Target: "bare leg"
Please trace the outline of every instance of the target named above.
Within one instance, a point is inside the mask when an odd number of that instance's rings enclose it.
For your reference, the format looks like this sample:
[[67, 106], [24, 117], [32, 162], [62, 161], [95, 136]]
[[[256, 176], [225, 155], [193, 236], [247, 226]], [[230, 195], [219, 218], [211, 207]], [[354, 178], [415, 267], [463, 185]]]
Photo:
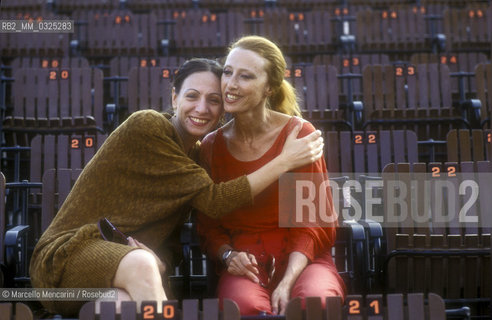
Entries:
[[137, 310], [140, 310], [141, 302], [147, 300], [154, 300], [158, 302], [158, 311], [160, 312], [162, 308], [161, 301], [168, 300], [162, 285], [162, 280], [156, 260], [153, 254], [143, 249], [138, 249], [130, 252], [122, 258], [119, 265], [113, 280], [113, 287], [121, 289], [127, 292], [131, 300], [137, 301]]

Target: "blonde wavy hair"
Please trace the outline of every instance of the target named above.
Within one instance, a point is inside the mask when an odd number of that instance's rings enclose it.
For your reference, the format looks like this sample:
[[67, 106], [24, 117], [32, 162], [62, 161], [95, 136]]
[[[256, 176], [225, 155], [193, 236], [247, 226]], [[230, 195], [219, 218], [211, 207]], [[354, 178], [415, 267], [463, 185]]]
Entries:
[[236, 48], [239, 48], [252, 51], [264, 58], [267, 62], [265, 70], [268, 76], [268, 80], [272, 93], [267, 100], [267, 106], [271, 109], [288, 115], [301, 117], [301, 112], [294, 87], [288, 82], [284, 78], [286, 67], [286, 61], [281, 51], [277, 45], [271, 41], [261, 36], [245, 36], [233, 43], [229, 48], [229, 52]]

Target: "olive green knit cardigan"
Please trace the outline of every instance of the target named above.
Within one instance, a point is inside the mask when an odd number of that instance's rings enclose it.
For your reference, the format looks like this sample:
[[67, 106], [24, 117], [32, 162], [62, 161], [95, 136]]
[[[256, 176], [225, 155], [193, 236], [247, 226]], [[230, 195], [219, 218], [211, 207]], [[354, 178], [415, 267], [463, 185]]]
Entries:
[[102, 217], [106, 217], [123, 232], [134, 237], [152, 249], [161, 247], [172, 232], [186, 217], [191, 206], [213, 217], [218, 217], [252, 201], [250, 186], [245, 176], [225, 183], [215, 184], [201, 167], [185, 153], [182, 141], [169, 120], [170, 116], [150, 110], [135, 112], [112, 133], [81, 174], [63, 205], [36, 245], [30, 264], [30, 274], [34, 287], [50, 288], [79, 286], [88, 287], [109, 287], [121, 258], [133, 248], [101, 240], [96, 222]]

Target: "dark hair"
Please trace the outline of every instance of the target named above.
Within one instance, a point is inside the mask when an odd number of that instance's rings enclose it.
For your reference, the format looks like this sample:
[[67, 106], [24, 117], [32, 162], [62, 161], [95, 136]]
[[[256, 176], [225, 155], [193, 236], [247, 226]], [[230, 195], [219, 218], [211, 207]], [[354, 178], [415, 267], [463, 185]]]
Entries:
[[205, 72], [209, 71], [216, 75], [220, 80], [222, 73], [223, 69], [221, 65], [217, 61], [209, 59], [201, 58], [194, 58], [189, 60], [182, 64], [174, 78], [173, 82], [173, 86], [177, 95], [180, 91], [183, 83], [187, 77], [195, 73], [200, 72]]

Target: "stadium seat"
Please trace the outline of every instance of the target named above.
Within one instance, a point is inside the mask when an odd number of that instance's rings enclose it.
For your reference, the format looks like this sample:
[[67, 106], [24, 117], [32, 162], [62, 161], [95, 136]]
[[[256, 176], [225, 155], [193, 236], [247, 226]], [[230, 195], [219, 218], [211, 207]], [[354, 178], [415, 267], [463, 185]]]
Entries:
[[[365, 265], [362, 270], [364, 274], [364, 283], [368, 291], [375, 290], [379, 285], [376, 279], [378, 270], [380, 266], [379, 256], [383, 239], [383, 232], [380, 225], [374, 221], [374, 216], [382, 216], [382, 207], [381, 172], [386, 164], [396, 161], [403, 161], [413, 163], [418, 161], [418, 152], [417, 137], [413, 131], [405, 130], [382, 130], [378, 132], [337, 132], [333, 131], [325, 132], [325, 157], [330, 178], [337, 181], [346, 176], [346, 179], [336, 183], [340, 186], [340, 191], [334, 193], [339, 199], [335, 203], [339, 216], [339, 221], [354, 219], [362, 225], [365, 231]], [[351, 180], [349, 186], [345, 183]]]
[[343, 175], [352, 173], [365, 174], [380, 174], [385, 165], [392, 162], [418, 162], [418, 151], [417, 138], [415, 132], [408, 130], [382, 130], [380, 131], [369, 131], [365, 132], [359, 131], [352, 132], [348, 131], [328, 131], [324, 133], [325, 149], [325, 159], [327, 164], [328, 172], [333, 173], [339, 173]]
[[[39, 217], [27, 217], [27, 209], [20, 223], [2, 233], [2, 238], [5, 237], [4, 245], [5, 251], [4, 263], [5, 267], [3, 271], [5, 284], [9, 288], [30, 287], [30, 280], [28, 270], [33, 247], [41, 234], [35, 231], [39, 226], [36, 220]], [[60, 170], [57, 176], [55, 169], [49, 169], [43, 177], [43, 198], [40, 228], [41, 232], [47, 228], [60, 206], [68, 194], [73, 184], [81, 169], [75, 170], [72, 177], [72, 170], [68, 169]], [[9, 183], [6, 187], [23, 187], [22, 183]], [[24, 186], [27, 194], [31, 183], [25, 182]], [[40, 189], [41, 183], [36, 183], [35, 187]], [[23, 201], [27, 204], [27, 196]]]
[[342, 128], [342, 130], [350, 130], [352, 127], [352, 120], [350, 114], [349, 106], [344, 110], [340, 108], [338, 82], [336, 69], [332, 66], [318, 65], [298, 65], [287, 70], [287, 80], [290, 81], [295, 88], [300, 99], [300, 105], [301, 111], [305, 117], [315, 124], [325, 129], [334, 128]]
[[[6, 217], [5, 208], [6, 186], [6, 182], [4, 174], [0, 172], [0, 249], [1, 247], [0, 254], [0, 263], [3, 264], [4, 262], [4, 236], [6, 229]], [[0, 279], [0, 287], [3, 287], [3, 275]]]
[[475, 77], [477, 88], [477, 98], [481, 101], [482, 107], [481, 111], [482, 127], [490, 129], [492, 128], [492, 121], [491, 123], [492, 114], [492, 64], [488, 63], [481, 63], [476, 66], [475, 71]]
[[2, 9], [11, 10], [38, 10], [42, 9], [43, 5], [44, 5], [43, 1], [35, 0], [6, 0], [2, 1]]
[[487, 56], [483, 53], [477, 52], [442, 52], [438, 54], [422, 53], [413, 54], [409, 62], [414, 65], [425, 63], [438, 63], [447, 65], [450, 71], [451, 79], [451, 86], [453, 101], [456, 105], [471, 98], [476, 98], [475, 68], [478, 63], [486, 63], [488, 60]]
[[332, 31], [332, 25], [329, 12], [325, 10], [289, 12], [284, 8], [276, 7], [272, 8], [266, 8], [253, 15], [253, 10], [251, 19], [247, 20], [246, 33], [258, 34], [266, 37], [274, 41], [283, 49], [285, 54], [291, 56], [299, 55], [302, 56], [319, 54], [325, 52], [333, 52], [335, 48], [334, 34]]
[[491, 203], [490, 194], [491, 190], [490, 177], [492, 170], [490, 162], [463, 162], [459, 163], [431, 163], [427, 165], [422, 163], [413, 164], [403, 163], [387, 165], [383, 171], [384, 187], [386, 197], [384, 201], [386, 226], [385, 231], [387, 252], [382, 273], [386, 292], [432, 292], [442, 295], [449, 307], [470, 306], [474, 316], [479, 315], [483, 316], [489, 314], [490, 294], [490, 260], [491, 220], [488, 214]]
[[[208, 18], [211, 12], [205, 9], [190, 9], [188, 10], [181, 10], [177, 16], [174, 12], [173, 17], [176, 21], [175, 29], [175, 48], [180, 55], [188, 53], [194, 49], [198, 49], [206, 46], [201, 42], [207, 39], [208, 35], [207, 34], [203, 40], [204, 33], [208, 31], [209, 27], [209, 22]], [[205, 22], [202, 21], [202, 17], [204, 17]]]
[[25, 56], [27, 57], [22, 57], [16, 58], [9, 64], [11, 71], [11, 75], [14, 75], [18, 69], [27, 68], [42, 68], [49, 69], [72, 68], [86, 68], [90, 67], [89, 62], [85, 57], [72, 57], [68, 56], [56, 57]]
[[[2, 45], [0, 48], [0, 55], [4, 57], [9, 57], [13, 58], [21, 56], [36, 56], [53, 57], [66, 55], [69, 51], [69, 37], [70, 33], [66, 32], [51, 33], [37, 32], [11, 32], [3, 33], [0, 33], [0, 41]], [[50, 12], [38, 11], [27, 12], [19, 17], [16, 11], [1, 10], [0, 15], [0, 19], [5, 20], [18, 20], [27, 22], [31, 21], [48, 20], [69, 20], [67, 16], [55, 15]], [[2, 1], [2, 7], [4, 6]]]
[[13, 303], [0, 303], [0, 312], [5, 318], [6, 319], [21, 319], [30, 320], [34, 319], [33, 313], [27, 305], [21, 302], [17, 302], [16, 304], [15, 302], [15, 309]]
[[[72, 57], [68, 56], [58, 57], [25, 56], [23, 57], [18, 57], [11, 61], [7, 67], [6, 76], [13, 77], [17, 70], [24, 68], [41, 68], [55, 70], [55, 69], [80, 68], [90, 68], [89, 62], [86, 58], [82, 57]], [[6, 99], [6, 105], [11, 107], [14, 99], [9, 95]], [[13, 93], [10, 89], [11, 85], [9, 82], [7, 92]]]
[[243, 20], [243, 16], [240, 12], [231, 10], [219, 12], [211, 12], [207, 9], [197, 8], [192, 8], [188, 9], [172, 9], [162, 10], [157, 12], [157, 18], [159, 22], [158, 31], [158, 37], [161, 44], [166, 43], [171, 54], [185, 56], [215, 56], [223, 52], [230, 42], [244, 34]]
[[[304, 302], [299, 298], [295, 298], [289, 301], [286, 307], [285, 320], [319, 320], [358, 319], [362, 320], [369, 319], [381, 319], [394, 320], [403, 319], [442, 320], [446, 319], [444, 303], [441, 297], [432, 293], [426, 297], [422, 294], [417, 293], [408, 295], [398, 294], [391, 294], [385, 297], [381, 295], [348, 295], [344, 304], [341, 297], [328, 297], [324, 300], [326, 308], [322, 308], [322, 300], [318, 297], [307, 297]], [[178, 301], [167, 301], [162, 304], [162, 314], [157, 314], [157, 301], [143, 302], [138, 312], [136, 302], [124, 302], [121, 307], [121, 311], [117, 314], [114, 302], [102, 302], [100, 315], [95, 313], [95, 302], [87, 302], [79, 312], [79, 319], [103, 320], [118, 319], [120, 314], [125, 314], [125, 319], [137, 319], [137, 313], [146, 314], [152, 318], [160, 316], [175, 318], [169, 315], [181, 315], [183, 320], [201, 319], [203, 314], [203, 320], [237, 320], [241, 319], [239, 308], [235, 302], [224, 298], [223, 307], [219, 309], [219, 301], [215, 299], [205, 299], [201, 301], [193, 299], [184, 299], [180, 308]], [[264, 319], [266, 315], [250, 316], [247, 319]]]
[[410, 7], [404, 9], [368, 10], [358, 12], [356, 19], [356, 36], [358, 49], [363, 52], [396, 53], [402, 55], [430, 48], [428, 31], [426, 29], [426, 22], [423, 14], [419, 11], [415, 11]]
[[492, 160], [492, 151], [491, 134], [490, 130], [483, 130], [475, 129], [471, 131], [462, 129], [462, 130], [453, 129], [447, 134], [447, 162], [453, 162], [476, 161]]
[[313, 60], [313, 64], [318, 65], [331, 65], [335, 66], [339, 74], [350, 73], [361, 74], [365, 66], [370, 65], [380, 64], [385, 65], [390, 64], [389, 56], [386, 54], [360, 54], [355, 53], [351, 54], [338, 54], [330, 55], [326, 54], [316, 55]]
[[73, 185], [83, 169], [49, 169], [44, 172], [42, 180], [43, 184], [42, 197], [42, 226], [41, 230], [44, 232], [51, 222], [68, 195]]
[[102, 10], [93, 10], [89, 11], [77, 10], [73, 15], [75, 20], [78, 25], [78, 29], [75, 33], [75, 38], [71, 41], [71, 45], [78, 54], [82, 53], [85, 57], [111, 57], [117, 55], [156, 55], [158, 47], [156, 29], [156, 19], [154, 14], [135, 14], [128, 10], [114, 10], [110, 11]]
[[3, 126], [4, 131], [10, 133], [7, 137], [7, 145], [16, 145], [29, 146], [31, 138], [37, 133], [46, 133], [101, 131], [103, 127], [102, 84], [102, 72], [96, 69], [86, 68], [45, 69], [37, 68], [35, 69], [21, 69], [16, 72], [13, 88], [14, 105], [10, 115], [6, 117]]
[[211, 12], [207, 9], [197, 8], [189, 9], [172, 9], [162, 10], [157, 12], [157, 18], [159, 22], [158, 31], [158, 36], [160, 43], [167, 43], [171, 54], [194, 57], [199, 56], [216, 56], [223, 53], [225, 49], [231, 42], [244, 34], [244, 18], [241, 12], [232, 10], [216, 12]]
[[332, 65], [336, 67], [338, 73], [340, 100], [344, 103], [352, 101], [362, 101], [362, 73], [365, 66], [379, 64], [384, 65], [391, 64], [388, 55], [384, 54], [360, 54], [354, 53], [352, 54], [341, 54], [327, 55], [329, 54], [316, 55], [313, 60], [313, 64], [318, 65]]
[[393, 128], [401, 129], [405, 128], [415, 130], [419, 141], [431, 139], [444, 140], [447, 133], [452, 127], [470, 126], [466, 119], [462, 114], [462, 110], [456, 110], [452, 105], [449, 70], [446, 65], [433, 64], [407, 65], [403, 64], [392, 66], [372, 65], [365, 68], [363, 73], [364, 107], [364, 128]]
[[[172, 8], [185, 9], [194, 6], [194, 3], [198, 3], [202, 1], [198, 0], [175, 0], [171, 1], [149, 0], [127, 0], [125, 6], [127, 8], [135, 12], [145, 12], [163, 9], [174, 9]], [[203, 6], [208, 7], [209, 6]]]
[[[26, 181], [6, 183], [4, 175], [0, 173], [0, 233], [0, 243], [2, 251], [0, 258], [0, 281], [1, 287], [11, 288], [15, 287], [20, 288], [29, 286], [28, 268], [28, 261], [30, 253], [32, 250], [32, 245], [36, 240], [30, 233], [31, 228], [34, 224], [35, 217], [29, 216], [27, 203], [29, 191], [33, 188], [39, 188], [42, 183], [31, 183]], [[7, 207], [6, 202], [10, 202]]]
[[53, 10], [57, 12], [64, 12], [71, 13], [76, 10], [90, 10], [99, 9], [106, 10], [119, 9], [121, 1], [119, 0], [88, 0], [84, 1], [68, 0], [53, 0], [52, 3]]
[[171, 91], [172, 79], [177, 68], [160, 66], [162, 67], [141, 68], [141, 67], [132, 68], [129, 75], [128, 88], [128, 111], [130, 114], [138, 110], [147, 109], [153, 109], [159, 111], [171, 110]]
[[110, 90], [106, 94], [111, 102], [115, 105], [115, 113], [112, 118], [107, 121], [112, 123], [113, 128], [117, 127], [119, 123], [126, 118], [128, 111], [128, 86], [130, 70], [135, 67], [139, 67], [143, 68], [148, 67], [168, 67], [174, 70], [178, 69], [181, 64], [185, 61], [185, 57], [173, 56], [161, 56], [157, 57], [139, 56], [116, 56], [110, 60], [110, 77], [105, 79], [110, 83]]
[[[67, 134], [55, 135], [36, 135], [32, 140], [31, 144], [30, 167], [30, 178], [31, 182], [41, 182], [45, 171], [52, 168], [59, 169], [63, 168], [74, 169], [83, 169], [107, 138], [107, 134], [98, 133], [94, 134], [80, 133], [82, 134], [65, 135]], [[40, 201], [33, 201], [36, 203], [40, 203]]]
[[[286, 53], [290, 55], [302, 54], [305, 56], [309, 53], [313, 55], [317, 53], [328, 52], [334, 52], [336, 40], [334, 36], [334, 31], [332, 27], [331, 17], [329, 12], [325, 10], [315, 10], [317, 11], [293, 12], [288, 12], [286, 28], [283, 32], [284, 38], [280, 40], [280, 44]], [[269, 23], [276, 23], [274, 20]]]
[[444, 31], [450, 50], [459, 50], [478, 51], [482, 50], [486, 52], [490, 49], [490, 33], [492, 24], [488, 24], [488, 12], [487, 7], [480, 5], [477, 6], [471, 5], [465, 8], [449, 8], [443, 12], [443, 23]]
[[[218, 49], [222, 50], [229, 46], [233, 41], [240, 38], [241, 36], [246, 35], [244, 19], [246, 17], [240, 12], [232, 11], [228, 11], [224, 13], [218, 13], [217, 17], [219, 29], [218, 33], [220, 34], [219, 48]], [[214, 54], [222, 55], [225, 51], [218, 51]]]

